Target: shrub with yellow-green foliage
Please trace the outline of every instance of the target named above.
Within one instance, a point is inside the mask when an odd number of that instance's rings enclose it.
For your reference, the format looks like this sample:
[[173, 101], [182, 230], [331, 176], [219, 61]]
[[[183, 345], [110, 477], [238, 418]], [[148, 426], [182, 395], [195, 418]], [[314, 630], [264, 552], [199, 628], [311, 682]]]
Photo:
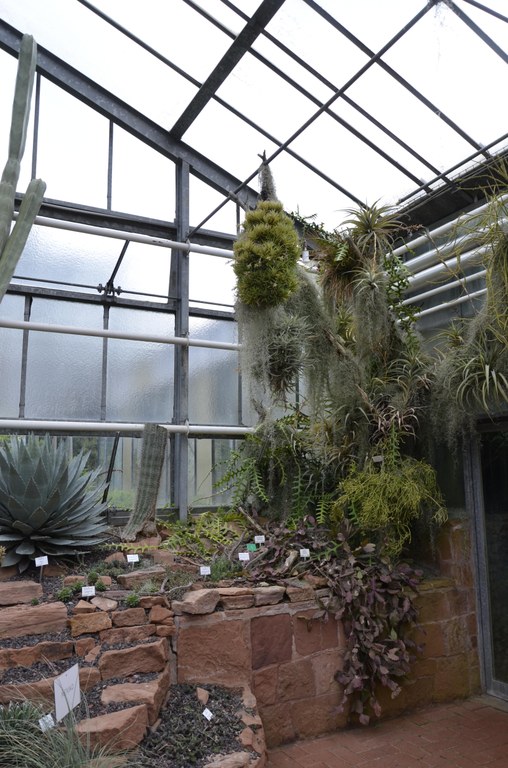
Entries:
[[234, 245], [234, 271], [237, 278], [237, 293], [239, 301], [249, 306], [260, 308], [272, 307], [285, 302], [298, 286], [296, 265], [300, 255], [300, 243], [292, 221], [285, 213], [280, 202], [273, 200], [265, 200], [259, 202], [256, 208], [246, 214], [243, 231]]

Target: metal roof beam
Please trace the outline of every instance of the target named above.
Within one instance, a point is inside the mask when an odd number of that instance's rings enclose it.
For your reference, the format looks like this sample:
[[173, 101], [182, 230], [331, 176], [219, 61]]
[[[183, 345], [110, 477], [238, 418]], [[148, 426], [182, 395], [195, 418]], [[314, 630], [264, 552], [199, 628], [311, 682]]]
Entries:
[[180, 139], [213, 96], [269, 22], [285, 2], [285, 0], [264, 0], [217, 65], [203, 84], [188, 106], [174, 125], [170, 132], [173, 137]]
[[[468, 143], [478, 150], [482, 150], [482, 145], [471, 137], [459, 126], [440, 109], [435, 105], [405, 79], [400, 74], [384, 61], [378, 58], [376, 63], [415, 97], [437, 116], [441, 119]], [[305, 3], [319, 14], [330, 24], [360, 49], [364, 53], [370, 57], [374, 57], [374, 52], [328, 13], [323, 9], [313, 0], [304, 0]], [[429, 5], [423, 10], [428, 10], [435, 1]], [[488, 153], [484, 152], [483, 153], [487, 160], [489, 157]]]
[[[187, 145], [154, 122], [42, 47], [38, 45], [37, 69], [46, 78], [95, 110], [164, 156], [175, 162], [180, 159], [188, 162], [193, 175], [245, 208], [254, 207], [257, 201], [258, 193]], [[0, 18], [0, 48], [15, 56], [18, 56], [21, 33]]]
[[460, 9], [456, 5], [452, 0], [444, 0], [445, 4], [457, 15], [459, 19], [469, 27], [486, 45], [506, 63], [508, 63], [508, 54], [488, 35], [471, 19]]

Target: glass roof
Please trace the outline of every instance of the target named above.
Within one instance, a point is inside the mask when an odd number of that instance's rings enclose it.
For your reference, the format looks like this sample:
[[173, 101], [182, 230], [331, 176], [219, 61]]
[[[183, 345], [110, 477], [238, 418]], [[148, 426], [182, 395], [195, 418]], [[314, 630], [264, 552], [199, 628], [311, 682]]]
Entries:
[[[279, 196], [287, 210], [314, 215], [329, 228], [340, 225], [345, 209], [360, 202], [393, 204], [427, 195], [465, 170], [506, 148], [508, 131], [504, 95], [507, 83], [508, 19], [506, 0], [356, 0], [348, 3], [325, 0], [153, 0], [143, 4], [133, 0], [0, 0], [0, 18], [19, 31], [32, 33], [41, 47], [77, 70], [167, 132], [178, 152], [189, 147], [256, 191], [256, 173], [263, 150], [270, 161]], [[201, 227], [213, 212], [200, 205]], [[66, 130], [64, 111], [60, 131]]]

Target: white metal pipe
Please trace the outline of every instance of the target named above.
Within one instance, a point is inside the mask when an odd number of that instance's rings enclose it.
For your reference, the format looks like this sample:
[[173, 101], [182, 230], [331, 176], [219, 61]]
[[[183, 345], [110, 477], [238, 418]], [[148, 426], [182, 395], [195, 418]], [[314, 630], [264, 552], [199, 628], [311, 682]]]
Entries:
[[[464, 223], [470, 219], [473, 219], [487, 209], [492, 204], [488, 201], [477, 208], [450, 221], [430, 231], [427, 229], [425, 234], [418, 236], [413, 240], [401, 246], [394, 250], [395, 255], [400, 256], [409, 251], [414, 250], [423, 245], [432, 238], [437, 238], [446, 233], [451, 229], [460, 223]], [[508, 194], [499, 195], [498, 201], [503, 202], [508, 201]]]
[[481, 258], [488, 250], [490, 246], [486, 245], [474, 249], [460, 256], [460, 259], [456, 257], [447, 260], [436, 265], [410, 276], [408, 280], [409, 286], [409, 290], [413, 290], [419, 286], [443, 281], [448, 277], [452, 276], [464, 265], [473, 265], [480, 262]]
[[486, 270], [482, 270], [480, 271], [449, 283], [444, 284], [410, 298], [402, 301], [402, 305], [408, 305], [417, 304], [440, 293], [456, 288], [459, 288], [465, 284], [486, 277]]
[[484, 295], [487, 293], [487, 289], [484, 288], [475, 292], [462, 296], [458, 298], [430, 308], [421, 311], [415, 314], [418, 319], [419, 318], [433, 314], [437, 312], [466, 302]]
[[193, 347], [209, 348], [236, 351], [241, 348], [241, 344], [181, 337], [144, 334], [106, 329], [95, 329], [73, 326], [0, 319], [0, 327], [15, 329], [56, 333], [107, 338], [113, 338]]
[[66, 221], [49, 217], [37, 216], [35, 220], [35, 224], [65, 230], [78, 232], [106, 237], [116, 239], [135, 242], [181, 250], [188, 253], [191, 252], [219, 256], [227, 258], [232, 258], [234, 254], [232, 250], [194, 244], [187, 242], [181, 242], [135, 233], [128, 232], [86, 224], [78, 222]]
[[[129, 433], [136, 432], [142, 433], [145, 425], [140, 423], [91, 422], [17, 419], [0, 419], [0, 430], [5, 429], [10, 430], [19, 429], [75, 432], [92, 431]], [[254, 432], [254, 427], [202, 425], [189, 425], [159, 424], [170, 433], [185, 434], [189, 436], [220, 436], [229, 437], [242, 436]]]

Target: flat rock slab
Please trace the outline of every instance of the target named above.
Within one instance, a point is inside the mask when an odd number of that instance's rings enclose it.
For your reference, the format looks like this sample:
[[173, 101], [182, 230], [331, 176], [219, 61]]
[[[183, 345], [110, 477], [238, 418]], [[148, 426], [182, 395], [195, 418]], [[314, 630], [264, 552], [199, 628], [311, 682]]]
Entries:
[[[35, 702], [44, 703], [54, 701], [54, 680], [56, 676], [29, 683], [21, 684], [10, 684], [0, 685], [0, 704], [6, 704], [12, 701], [18, 701], [29, 700]], [[83, 691], [89, 690], [100, 682], [100, 675], [97, 669], [90, 667], [79, 670], [80, 689]]]
[[156, 641], [142, 644], [132, 648], [105, 651], [99, 659], [98, 666], [103, 680], [119, 677], [126, 677], [139, 673], [160, 672], [165, 668], [168, 657], [168, 642], [164, 637]]
[[35, 606], [23, 605], [3, 608], [0, 612], [0, 639], [20, 637], [27, 635], [33, 635], [53, 633], [59, 633], [67, 627], [67, 607], [62, 601], [53, 603], [47, 603]]
[[101, 631], [99, 635], [101, 642], [112, 645], [123, 644], [130, 644], [144, 641], [149, 637], [155, 634], [157, 628], [152, 624], [145, 624], [140, 626], [119, 627]]
[[218, 589], [202, 589], [194, 591], [188, 592], [181, 601], [172, 601], [172, 608], [175, 614], [180, 614], [185, 613], [197, 615], [209, 614], [215, 610], [220, 598], [220, 594]]
[[16, 581], [12, 582], [4, 582], [0, 583], [0, 606], [12, 606], [20, 604], [30, 603], [32, 600], [42, 598], [43, 592], [41, 584], [31, 581]]
[[247, 768], [250, 764], [251, 755], [247, 752], [236, 752], [226, 756], [219, 756], [211, 762], [205, 764], [204, 768]]
[[70, 623], [71, 635], [74, 637], [84, 634], [93, 633], [112, 628], [112, 623], [109, 614], [99, 611], [94, 611], [94, 613], [86, 614], [82, 614], [75, 616], [70, 619]]
[[96, 596], [91, 599], [91, 604], [101, 611], [113, 611], [117, 609], [118, 605], [118, 601], [105, 597], [100, 596]]
[[131, 572], [117, 575], [117, 581], [124, 589], [131, 589], [144, 583], [152, 580], [158, 582], [162, 582], [166, 573], [166, 569], [162, 566], [153, 566], [155, 567], [144, 569], [134, 570]]
[[145, 704], [136, 705], [113, 713], [83, 720], [75, 727], [83, 742], [89, 742], [92, 747], [107, 747], [112, 750], [120, 752], [134, 748], [139, 745], [145, 735], [148, 723], [147, 709]]
[[147, 708], [148, 720], [148, 725], [153, 725], [158, 718], [161, 707], [169, 689], [170, 683], [170, 670], [166, 670], [153, 681], [138, 683], [127, 683], [108, 686], [103, 691], [101, 695], [101, 701], [105, 706], [114, 703], [137, 704], [145, 704]]
[[282, 601], [286, 591], [284, 587], [275, 585], [274, 586], [258, 587], [254, 589], [254, 602], [255, 606], [272, 605], [276, 604]]
[[18, 648], [10, 648], [0, 649], [0, 670], [4, 670], [16, 667], [29, 667], [36, 663], [60, 660], [70, 658], [74, 652], [74, 644], [72, 641], [60, 642], [44, 641], [35, 645]]

